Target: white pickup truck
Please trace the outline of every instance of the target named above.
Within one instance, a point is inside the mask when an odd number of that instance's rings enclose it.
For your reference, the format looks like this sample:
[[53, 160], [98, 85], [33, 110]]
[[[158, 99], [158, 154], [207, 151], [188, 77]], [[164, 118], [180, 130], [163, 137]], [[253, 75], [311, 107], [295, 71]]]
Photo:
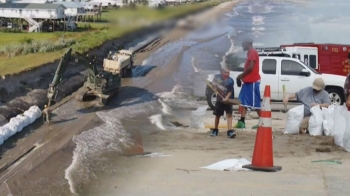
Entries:
[[[285, 85], [287, 95], [292, 94], [305, 87], [312, 86], [314, 79], [319, 77], [323, 79], [326, 85], [325, 90], [328, 92], [333, 104], [344, 104], [344, 97], [343, 88], [346, 77], [337, 75], [319, 73], [299, 60], [294, 58], [286, 57], [264, 56], [260, 56], [260, 65], [261, 85], [260, 87], [261, 97], [263, 97], [265, 85], [270, 85], [271, 91], [271, 97], [272, 101], [279, 102], [283, 102], [283, 93], [282, 86]], [[212, 81], [214, 75], [219, 73], [219, 71], [202, 71], [195, 73], [195, 78], [194, 82], [193, 95], [199, 97], [205, 97], [209, 106], [213, 109], [216, 102], [216, 95], [206, 84], [201, 78], [202, 77], [207, 78], [208, 81]], [[241, 88], [236, 85], [236, 77], [243, 72], [243, 63], [237, 68], [230, 72], [230, 77], [234, 79], [235, 83], [234, 88], [234, 95], [237, 99]]]

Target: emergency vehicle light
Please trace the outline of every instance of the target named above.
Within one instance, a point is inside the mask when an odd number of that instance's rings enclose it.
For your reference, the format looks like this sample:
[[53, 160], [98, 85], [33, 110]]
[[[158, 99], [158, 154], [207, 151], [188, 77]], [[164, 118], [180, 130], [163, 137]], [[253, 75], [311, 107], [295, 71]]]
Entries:
[[304, 43], [295, 43], [292, 45], [298, 45], [311, 44], [316, 44], [313, 42], [306, 42]]
[[281, 51], [285, 50], [279, 47], [258, 47], [254, 49], [257, 49], [255, 50], [262, 51]]

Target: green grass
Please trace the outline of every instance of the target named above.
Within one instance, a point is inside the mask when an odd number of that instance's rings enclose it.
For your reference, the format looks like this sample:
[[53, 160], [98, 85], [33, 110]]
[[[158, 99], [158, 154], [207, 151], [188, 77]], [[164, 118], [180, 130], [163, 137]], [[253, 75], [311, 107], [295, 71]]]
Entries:
[[[50, 40], [55, 41], [63, 35], [66, 37], [74, 37], [77, 43], [73, 46], [73, 50], [82, 53], [86, 52], [101, 45], [106, 41], [122, 37], [124, 35], [152, 22], [163, 21], [172, 18], [204, 8], [216, 5], [226, 0], [211, 0], [206, 2], [193, 4], [188, 4], [179, 6], [167, 7], [163, 9], [154, 9], [142, 6], [138, 6], [136, 10], [128, 9], [129, 8], [104, 11], [102, 14], [102, 21], [83, 23], [79, 22], [78, 27], [90, 26], [92, 28], [88, 30], [70, 33], [59, 32], [51, 33], [0, 33], [0, 47], [6, 44], [16, 44], [26, 39], [43, 40]], [[4, 57], [0, 57], [0, 75], [14, 74], [32, 69], [59, 58], [66, 49], [61, 49], [63, 50], [53, 52], [22, 55], [9, 58]]]
[[25, 37], [33, 39], [42, 40], [46, 40], [55, 38], [55, 35], [51, 33], [41, 33], [40, 35], [33, 33], [8, 33], [0, 32], [0, 46], [4, 44], [10, 44], [8, 43], [18, 42]]

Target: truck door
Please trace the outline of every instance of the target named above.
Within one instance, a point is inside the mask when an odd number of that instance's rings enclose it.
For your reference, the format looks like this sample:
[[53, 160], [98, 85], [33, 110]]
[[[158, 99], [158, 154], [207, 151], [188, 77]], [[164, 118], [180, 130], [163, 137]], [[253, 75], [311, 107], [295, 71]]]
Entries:
[[280, 68], [279, 79], [279, 100], [283, 100], [283, 91], [282, 86], [285, 85], [286, 89], [287, 96], [296, 92], [303, 88], [311, 86], [313, 81], [314, 80], [313, 75], [307, 76], [302, 76], [300, 75], [303, 69], [305, 69], [309, 70], [301, 63], [291, 60], [286, 59], [282, 59], [279, 63]]
[[265, 94], [264, 93], [264, 89], [265, 85], [270, 85], [271, 95], [271, 99], [273, 100], [277, 100], [278, 98], [279, 90], [278, 83], [279, 85], [278, 74], [279, 76], [277, 69], [278, 69], [277, 64], [277, 60], [273, 58], [269, 59], [268, 60], [267, 58], [262, 60], [262, 64], [260, 72], [261, 72], [261, 83], [260, 87], [261, 95]]

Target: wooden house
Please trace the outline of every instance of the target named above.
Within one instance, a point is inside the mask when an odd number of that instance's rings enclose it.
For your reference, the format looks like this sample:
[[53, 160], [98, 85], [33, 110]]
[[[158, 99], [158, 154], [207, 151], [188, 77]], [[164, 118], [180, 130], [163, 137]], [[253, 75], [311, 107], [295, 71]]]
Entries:
[[71, 17], [69, 16], [76, 17], [78, 15], [83, 15], [85, 13], [85, 9], [83, 5], [77, 2], [70, 2], [67, 1], [63, 2], [52, 2], [52, 4], [60, 4], [67, 8], [65, 10], [64, 12], [67, 17]]
[[65, 15], [64, 11], [67, 8], [60, 4], [52, 4], [48, 3], [44, 4], [34, 3], [2, 3], [4, 4], [0, 4], [0, 17], [5, 18], [22, 18], [43, 19], [64, 19]]

